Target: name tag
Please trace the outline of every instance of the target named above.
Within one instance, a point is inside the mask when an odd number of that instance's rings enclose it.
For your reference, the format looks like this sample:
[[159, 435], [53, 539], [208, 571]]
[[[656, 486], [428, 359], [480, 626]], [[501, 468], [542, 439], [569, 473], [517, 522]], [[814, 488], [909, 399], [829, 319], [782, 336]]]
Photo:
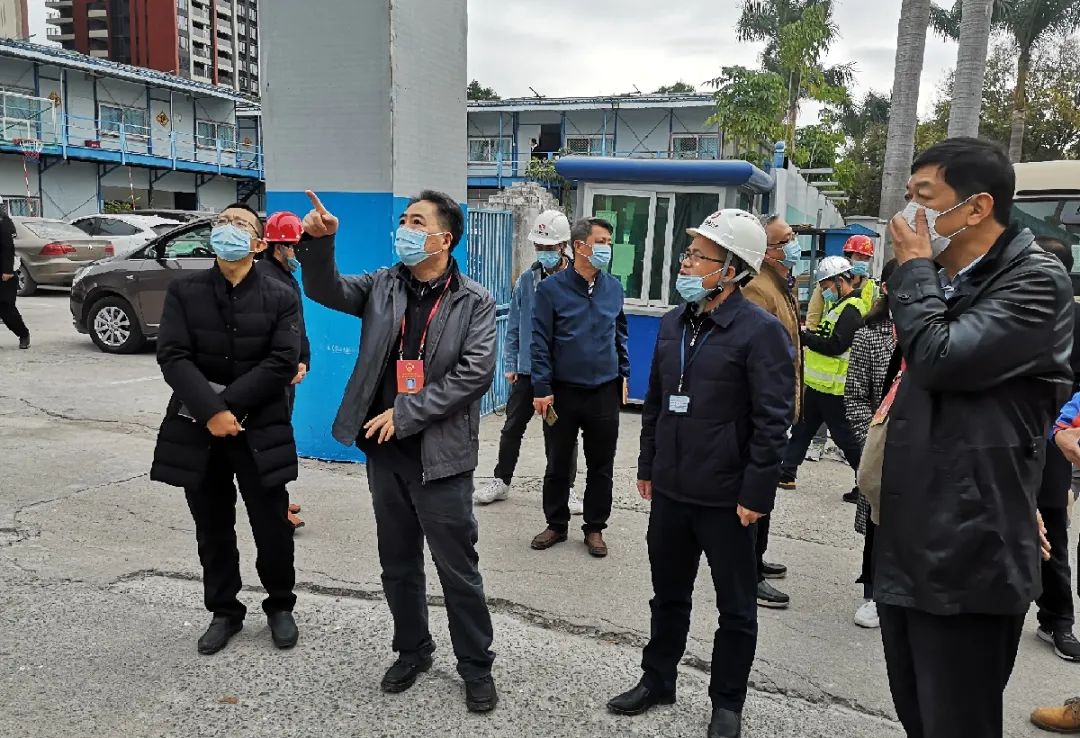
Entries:
[[420, 360], [397, 360], [396, 365], [397, 388], [398, 394], [418, 394], [424, 386], [424, 362]]
[[669, 395], [669, 410], [672, 414], [685, 415], [689, 413], [690, 403], [690, 397], [685, 395]]

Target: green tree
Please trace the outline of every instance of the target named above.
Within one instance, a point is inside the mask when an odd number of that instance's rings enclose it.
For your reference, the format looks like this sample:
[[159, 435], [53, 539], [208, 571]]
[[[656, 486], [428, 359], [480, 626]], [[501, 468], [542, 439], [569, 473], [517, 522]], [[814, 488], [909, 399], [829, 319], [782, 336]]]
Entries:
[[871, 90], [861, 101], [847, 106], [833, 116], [835, 122], [847, 139], [846, 145], [834, 167], [836, 180], [850, 198], [842, 207], [843, 215], [878, 215], [881, 210], [883, 167], [886, 158], [887, 144], [890, 128], [891, 108], [889, 99]]
[[847, 138], [844, 132], [827, 123], [819, 123], [798, 128], [796, 134], [796, 145], [794, 151], [793, 160], [799, 168], [830, 168], [835, 166], [840, 148], [845, 144]]
[[786, 88], [781, 77], [773, 72], [753, 70], [740, 66], [723, 67], [721, 76], [707, 82], [707, 86], [714, 88], [715, 112], [706, 125], [719, 125], [725, 136], [736, 141], [736, 151], [739, 143], [751, 149], [763, 141], [772, 142], [783, 135], [783, 120], [787, 102]]
[[[998, 0], [995, 6], [992, 21], [995, 29], [1009, 34], [1016, 44], [1016, 79], [1013, 94], [1013, 111], [1011, 117], [1009, 144], [1010, 157], [1015, 162], [1021, 160], [1027, 120], [1028, 101], [1032, 99], [1028, 86], [1033, 54], [1036, 48], [1048, 38], [1074, 32], [1080, 23], [1080, 3], [1075, 0]], [[947, 38], [958, 38], [964, 5], [958, 0], [949, 11], [936, 6], [932, 11], [935, 30]]]
[[483, 87], [478, 80], [473, 79], [467, 87], [467, 100], [474, 101], [500, 100], [501, 98], [492, 87]]
[[823, 61], [832, 44], [839, 36], [838, 28], [832, 18], [833, 0], [743, 0], [737, 28], [739, 40], [745, 42], [766, 42], [761, 58], [763, 70], [778, 74], [787, 89], [786, 118], [789, 151], [795, 148], [795, 133], [802, 100], [811, 99], [833, 105], [843, 104], [848, 98], [847, 88], [853, 78], [854, 68], [850, 63], [824, 68]]
[[681, 80], [680, 80], [671, 85], [665, 85], [658, 88], [653, 94], [695, 94], [697, 91], [695, 87]]

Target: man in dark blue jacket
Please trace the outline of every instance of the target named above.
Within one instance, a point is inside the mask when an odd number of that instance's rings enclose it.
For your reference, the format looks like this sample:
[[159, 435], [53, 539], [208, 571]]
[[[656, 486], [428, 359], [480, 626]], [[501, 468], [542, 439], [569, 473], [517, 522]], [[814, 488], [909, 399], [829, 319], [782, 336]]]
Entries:
[[653, 587], [651, 638], [643, 653], [643, 676], [638, 686], [607, 703], [613, 713], [638, 716], [657, 704], [675, 703], [677, 667], [685, 649], [690, 622], [693, 589], [702, 551], [711, 567], [720, 617], [714, 640], [710, 690], [713, 708], [708, 738], [738, 738], [757, 637], [757, 564], [755, 523], [772, 511], [782, 458], [795, 409], [793, 348], [786, 330], [777, 318], [744, 298], [740, 287], [760, 271], [768, 240], [758, 218], [745, 211], [729, 209], [712, 214], [700, 228], [688, 230], [694, 240], [683, 258], [676, 288], [688, 304], [669, 312], [661, 322], [643, 413], [638, 474], [638, 493], [652, 503], [647, 538]]
[[574, 266], [542, 281], [535, 294], [532, 348], [532, 375], [535, 411], [547, 421], [548, 456], [542, 498], [548, 527], [532, 540], [532, 548], [543, 551], [567, 539], [571, 461], [578, 432], [582, 432], [587, 467], [583, 530], [590, 555], [604, 557], [609, 553], [602, 534], [612, 508], [613, 467], [618, 434], [620, 405], [629, 368], [626, 319], [623, 310], [624, 292], [619, 281], [604, 271], [611, 261], [613, 226], [600, 218], [578, 220], [571, 230]]

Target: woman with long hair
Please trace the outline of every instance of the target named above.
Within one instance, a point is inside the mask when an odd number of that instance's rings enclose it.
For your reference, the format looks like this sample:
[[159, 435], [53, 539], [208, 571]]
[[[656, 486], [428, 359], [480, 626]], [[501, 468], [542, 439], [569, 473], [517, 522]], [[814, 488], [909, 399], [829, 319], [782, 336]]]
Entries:
[[[850, 352], [849, 368], [845, 388], [845, 412], [852, 431], [860, 445], [865, 443], [871, 421], [885, 394], [885, 380], [889, 364], [896, 345], [894, 326], [889, 310], [886, 282], [898, 266], [895, 259], [885, 263], [880, 280], [881, 294], [865, 318], [865, 325], [856, 333]], [[875, 526], [870, 517], [870, 504], [864, 495], [858, 494], [855, 529], [865, 535], [864, 542], [862, 572], [858, 582], [863, 584], [863, 603], [856, 612], [855, 623], [863, 628], [879, 628], [876, 604], [873, 599], [872, 555]]]

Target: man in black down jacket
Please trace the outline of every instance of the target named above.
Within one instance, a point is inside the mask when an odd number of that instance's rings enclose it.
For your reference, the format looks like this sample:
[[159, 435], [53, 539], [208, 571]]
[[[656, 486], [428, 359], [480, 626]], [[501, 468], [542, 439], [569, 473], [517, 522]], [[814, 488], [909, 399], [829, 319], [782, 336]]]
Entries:
[[703, 550], [712, 571], [720, 617], [714, 640], [710, 694], [714, 708], [708, 738], [737, 738], [757, 641], [757, 559], [754, 523], [772, 511], [786, 438], [794, 413], [794, 366], [791, 340], [780, 320], [743, 297], [741, 286], [760, 270], [768, 241], [758, 218], [744, 211], [729, 209], [712, 214], [700, 228], [688, 230], [694, 239], [683, 258], [677, 289], [688, 304], [666, 314], [660, 326], [642, 417], [638, 479], [639, 494], [651, 503], [647, 540], [653, 588], [651, 638], [642, 655], [643, 678], [637, 687], [609, 701], [608, 708], [619, 715], [640, 715], [655, 705], [675, 702], [677, 667], [684, 653], [690, 621], [693, 588]]
[[1040, 590], [1040, 548], [1036, 503], [1049, 429], [1071, 386], [1070, 353], [1073, 328], [1070, 281], [1060, 262], [1035, 245], [1031, 232], [1009, 224], [1016, 176], [1006, 155], [994, 143], [959, 137], [933, 146], [916, 159], [908, 185], [909, 207], [889, 223], [899, 267], [888, 281], [888, 294], [906, 367], [890, 412], [882, 476], [881, 523], [875, 543], [875, 591], [890, 682], [896, 710], [909, 736], [920, 738], [999, 738], [1002, 734], [1002, 694], [1012, 671], [1026, 611]]
[[18, 282], [15, 266], [16, 255], [14, 245], [15, 227], [7, 212], [2, 199], [0, 199], [0, 319], [19, 340], [19, 348], [30, 349], [30, 333], [16, 305]]
[[359, 353], [332, 430], [339, 443], [359, 446], [367, 456], [368, 483], [374, 508], [383, 585], [394, 622], [393, 649], [399, 656], [382, 678], [381, 690], [396, 694], [410, 689], [420, 674], [430, 669], [435, 648], [428, 624], [423, 550], [426, 539], [442, 585], [458, 672], [466, 684], [466, 707], [475, 713], [495, 709], [498, 695], [491, 674], [493, 632], [475, 549], [479, 530], [473, 512], [473, 474], [478, 460], [480, 400], [490, 387], [495, 371], [496, 332], [494, 299], [484, 288], [460, 272], [450, 251], [460, 242], [466, 225], [461, 207], [447, 194], [426, 190], [411, 201], [400, 219], [394, 247], [402, 263], [364, 275], [341, 276], [335, 262], [335, 237], [340, 223], [310, 191], [313, 209], [304, 219], [305, 237], [297, 248], [306, 294], [321, 305], [362, 319]]
[[174, 391], [159, 433], [151, 479], [184, 488], [194, 522], [204, 577], [205, 605], [214, 615], [210, 626], [198, 643], [200, 653], [211, 654], [221, 650], [241, 628], [246, 610], [237, 598], [241, 581], [235, 531], [236, 480], [245, 503], [258, 554], [255, 566], [268, 595], [263, 604], [274, 642], [280, 649], [294, 646], [299, 635], [291, 613], [295, 603], [292, 529], [287, 519], [288, 497], [285, 484], [297, 478], [297, 459], [286, 391], [297, 372], [300, 342], [298, 302], [292, 290], [253, 269], [253, 254], [265, 248], [258, 216], [244, 204], [227, 207], [215, 220], [209, 243], [218, 257], [215, 267], [171, 282], [166, 297], [158, 340], [158, 358], [165, 380]]

